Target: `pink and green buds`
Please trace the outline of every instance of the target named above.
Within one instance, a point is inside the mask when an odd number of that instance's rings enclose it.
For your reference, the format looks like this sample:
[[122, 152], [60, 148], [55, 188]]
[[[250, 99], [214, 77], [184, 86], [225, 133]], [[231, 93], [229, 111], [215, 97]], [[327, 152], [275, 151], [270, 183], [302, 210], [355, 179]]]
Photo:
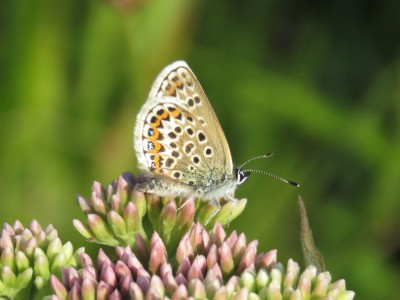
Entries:
[[129, 247], [116, 247], [117, 260], [113, 261], [101, 250], [98, 255], [96, 267], [86, 254], [82, 254], [81, 261], [82, 269], [78, 270], [72, 267], [64, 269], [61, 281], [54, 276], [50, 279], [53, 293], [52, 299], [186, 299], [191, 297], [195, 299], [310, 299], [314, 298], [339, 299], [353, 299], [354, 293], [346, 290], [343, 280], [332, 283], [328, 272], [318, 274], [314, 266], [301, 272], [298, 264], [289, 259], [286, 270], [281, 264], [277, 263], [277, 251], [273, 250], [266, 253], [257, 253], [257, 241], [246, 242], [246, 235], [234, 232], [228, 236], [220, 224], [216, 224], [209, 235], [200, 224], [196, 224], [182, 237], [176, 250], [169, 251], [158, 233], [154, 232], [149, 242], [145, 244], [143, 239], [138, 239], [135, 252]]
[[[78, 220], [74, 220], [73, 224], [80, 234], [90, 241], [113, 246], [135, 246], [135, 236], [139, 233], [147, 242], [153, 231], [157, 231], [168, 249], [176, 247], [179, 240], [189, 229], [196, 219], [203, 224], [216, 209], [215, 205], [211, 203], [192, 198], [185, 199], [160, 197], [153, 194], [146, 194], [137, 190], [138, 182], [132, 174], [127, 172], [106, 187], [97, 182], [93, 184], [90, 201], [78, 195], [78, 203], [88, 219], [86, 224]], [[217, 221], [223, 224], [233, 220], [243, 211], [247, 201], [244, 199], [238, 200], [237, 204], [221, 199], [222, 207], [210, 223], [210, 227]]]
[[57, 231], [50, 225], [43, 229], [37, 221], [32, 221], [28, 228], [24, 228], [21, 223], [17, 222], [12, 226], [5, 224], [0, 237], [0, 265], [1, 269], [0, 278], [0, 296], [11, 298], [27, 299], [34, 296], [39, 299], [39, 295], [45, 295], [49, 293], [48, 284], [51, 274], [61, 276], [61, 270], [63, 267], [76, 266], [81, 254], [85, 249], [81, 248], [74, 252], [72, 245], [69, 241], [63, 245], [57, 234]]

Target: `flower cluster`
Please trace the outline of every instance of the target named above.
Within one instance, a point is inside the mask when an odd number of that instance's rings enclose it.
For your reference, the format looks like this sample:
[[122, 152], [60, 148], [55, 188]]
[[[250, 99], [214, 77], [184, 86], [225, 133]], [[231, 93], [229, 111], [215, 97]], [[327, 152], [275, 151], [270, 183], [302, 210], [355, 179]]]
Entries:
[[[329, 272], [323, 272], [323, 264], [318, 268], [311, 266], [302, 271], [297, 263], [290, 259], [285, 267], [277, 261], [277, 251], [257, 252], [258, 241], [246, 241], [246, 236], [235, 231], [228, 235], [221, 225], [237, 217], [243, 210], [246, 204], [245, 198], [235, 203], [220, 199], [222, 208], [207, 228], [202, 225], [216, 209], [215, 205], [198, 199], [165, 198], [140, 192], [137, 179], [130, 173], [125, 173], [105, 188], [99, 182], [94, 182], [90, 201], [80, 196], [77, 201], [87, 218], [87, 224], [74, 219], [74, 227], [89, 241], [115, 247], [116, 257], [110, 256], [101, 248], [95, 264], [82, 247], [75, 252], [70, 241], [63, 245], [57, 235], [57, 231], [50, 225], [43, 229], [35, 220], [26, 229], [18, 221], [12, 226], [5, 224], [0, 237], [0, 298], [25, 299], [41, 299], [46, 296], [54, 300], [75, 299], [295, 299], [354, 299], [354, 292], [346, 290], [344, 279], [333, 282]], [[302, 227], [307, 255], [316, 258], [310, 227], [305, 222]], [[303, 221], [307, 221], [304, 206], [302, 211]]]
[[[74, 220], [74, 225], [81, 235], [90, 241], [105, 244], [111, 246], [135, 246], [136, 234], [140, 234], [147, 242], [154, 231], [158, 232], [168, 249], [175, 249], [180, 239], [190, 228], [195, 221], [203, 224], [216, 209], [215, 204], [191, 198], [183, 200], [182, 198], [166, 198], [140, 192], [137, 188], [138, 181], [131, 173], [127, 172], [106, 187], [97, 182], [93, 183], [91, 199], [88, 200], [78, 195], [78, 202], [82, 210], [87, 215], [87, 225], [78, 220]], [[247, 201], [243, 199], [235, 203], [227, 201], [221, 203], [222, 207], [210, 223], [210, 228], [216, 222], [225, 223], [234, 219], [243, 211]]]
[[28, 228], [24, 228], [20, 222], [17, 222], [12, 226], [5, 224], [0, 237], [0, 265], [1, 269], [0, 280], [0, 296], [11, 298], [28, 299], [43, 294], [49, 293], [48, 284], [51, 274], [60, 275], [62, 267], [76, 266], [84, 249], [81, 248], [74, 252], [72, 244], [68, 242], [63, 245], [57, 234], [57, 231], [50, 225], [43, 230], [38, 221], [32, 221]]
[[130, 247], [116, 247], [117, 260], [113, 262], [101, 249], [98, 255], [96, 268], [88, 255], [82, 253], [81, 260], [82, 270], [77, 270], [73, 267], [64, 269], [61, 282], [53, 275], [50, 282], [54, 292], [52, 299], [134, 299], [185, 299], [191, 297], [198, 299], [304, 299], [330, 297], [329, 299], [353, 299], [354, 293], [345, 289], [345, 284], [343, 280], [332, 283], [329, 272], [317, 274], [315, 267], [310, 267], [301, 273], [298, 264], [289, 259], [286, 271], [276, 260], [276, 250], [257, 254], [257, 242], [253, 241], [247, 244], [245, 236], [234, 232], [228, 237], [220, 224], [216, 224], [210, 235], [198, 223], [181, 239], [175, 255], [170, 259], [165, 245], [158, 234], [154, 232], [148, 248], [143, 239], [137, 241], [137, 250], [133, 253]]

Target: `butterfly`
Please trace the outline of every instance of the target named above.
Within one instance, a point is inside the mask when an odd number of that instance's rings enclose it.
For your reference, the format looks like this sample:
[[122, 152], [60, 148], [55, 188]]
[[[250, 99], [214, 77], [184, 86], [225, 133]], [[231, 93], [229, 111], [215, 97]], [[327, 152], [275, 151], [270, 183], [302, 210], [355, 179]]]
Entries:
[[[134, 131], [134, 146], [139, 166], [146, 179], [139, 189], [165, 197], [194, 197], [213, 202], [218, 209], [210, 216], [205, 225], [220, 209], [219, 199], [224, 198], [230, 201], [237, 201], [234, 197], [235, 189], [245, 182], [251, 173], [257, 172], [270, 175], [293, 185], [297, 184], [272, 174], [256, 170], [243, 170], [239, 167], [234, 166], [227, 140], [216, 115], [199, 82], [189, 66], [183, 61], [177, 61], [164, 68], [153, 83], [147, 100], [139, 112], [137, 118]], [[269, 157], [271, 153], [253, 158], [245, 163], [263, 157]]]

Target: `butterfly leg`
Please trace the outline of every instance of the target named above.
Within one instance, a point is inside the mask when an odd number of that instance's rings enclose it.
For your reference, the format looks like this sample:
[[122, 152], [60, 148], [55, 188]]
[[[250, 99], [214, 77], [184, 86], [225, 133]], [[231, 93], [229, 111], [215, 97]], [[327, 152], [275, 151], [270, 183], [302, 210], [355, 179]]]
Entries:
[[179, 212], [184, 206], [190, 202], [190, 201], [192, 197], [193, 199], [198, 192], [198, 190], [196, 190], [192, 192], [183, 198], [183, 202], [180, 207], [176, 209], [176, 212]]
[[221, 206], [218, 200], [214, 199], [212, 202], [216, 205], [216, 208], [209, 217], [206, 221], [204, 225], [204, 229], [208, 224], [213, 218], [221, 209]]
[[232, 216], [237, 207], [238, 203], [238, 200], [230, 196], [229, 199], [229, 201], [234, 203], [233, 209], [231, 211], [228, 218], [226, 224], [228, 228], [231, 220], [231, 218]]

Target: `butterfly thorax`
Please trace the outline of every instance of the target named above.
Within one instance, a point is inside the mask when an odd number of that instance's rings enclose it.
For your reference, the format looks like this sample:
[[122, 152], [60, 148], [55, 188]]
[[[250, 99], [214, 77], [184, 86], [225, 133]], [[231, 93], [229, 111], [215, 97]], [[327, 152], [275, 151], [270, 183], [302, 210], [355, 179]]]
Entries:
[[199, 186], [195, 187], [199, 194], [206, 200], [212, 200], [221, 198], [226, 197], [231, 198], [229, 197], [234, 197], [234, 193], [237, 186], [236, 181], [236, 173], [231, 173], [215, 174], [215, 172], [211, 172], [206, 181]]

